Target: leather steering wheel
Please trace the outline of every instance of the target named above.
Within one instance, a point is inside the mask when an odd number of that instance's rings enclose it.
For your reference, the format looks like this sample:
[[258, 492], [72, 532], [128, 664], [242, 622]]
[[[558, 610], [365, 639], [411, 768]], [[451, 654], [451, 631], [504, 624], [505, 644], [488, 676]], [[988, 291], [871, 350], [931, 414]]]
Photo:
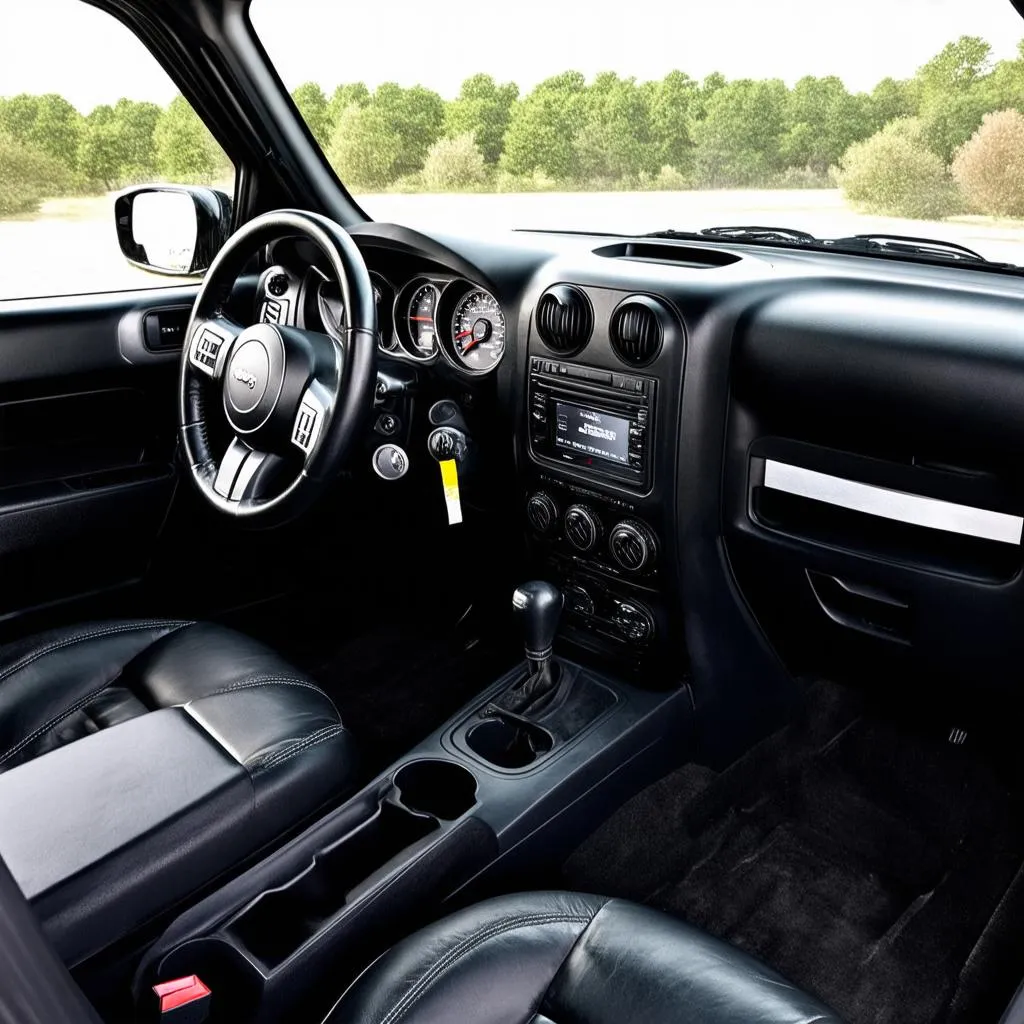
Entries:
[[[333, 478], [362, 435], [364, 420], [371, 410], [376, 377], [377, 316], [372, 285], [362, 255], [346, 231], [325, 217], [300, 211], [283, 210], [266, 213], [248, 222], [227, 240], [207, 271], [191, 313], [181, 363], [179, 387], [179, 432], [190, 475], [203, 497], [219, 511], [262, 524], [282, 521], [302, 511]], [[339, 285], [345, 313], [341, 344], [324, 334], [264, 322], [244, 327], [225, 313], [226, 300], [245, 265], [265, 244], [284, 236], [302, 236], [322, 251]], [[219, 459], [211, 446], [210, 415], [222, 415], [234, 436]]]

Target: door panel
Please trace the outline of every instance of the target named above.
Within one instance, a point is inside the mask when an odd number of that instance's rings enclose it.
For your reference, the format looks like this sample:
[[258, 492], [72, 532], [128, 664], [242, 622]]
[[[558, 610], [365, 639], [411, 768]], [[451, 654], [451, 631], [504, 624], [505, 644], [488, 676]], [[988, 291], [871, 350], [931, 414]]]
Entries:
[[0, 303], [0, 635], [24, 632], [23, 616], [34, 610], [33, 628], [61, 617], [60, 609], [73, 601], [123, 589], [144, 577], [173, 493], [178, 349], [173, 342], [154, 350], [147, 346], [147, 314], [158, 313], [163, 324], [176, 325], [195, 297], [194, 286], [117, 294]]

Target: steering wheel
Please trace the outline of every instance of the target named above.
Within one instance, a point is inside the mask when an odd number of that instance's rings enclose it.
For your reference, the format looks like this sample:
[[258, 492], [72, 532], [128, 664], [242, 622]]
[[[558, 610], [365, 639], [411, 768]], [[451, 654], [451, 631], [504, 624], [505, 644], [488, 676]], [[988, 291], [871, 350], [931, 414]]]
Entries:
[[[181, 363], [179, 385], [179, 433], [191, 478], [207, 502], [222, 512], [262, 524], [284, 521], [302, 511], [335, 476], [361, 436], [365, 418], [372, 408], [376, 374], [377, 317], [372, 285], [363, 258], [350, 236], [339, 225], [321, 216], [292, 209], [266, 213], [245, 224], [227, 241], [208, 269], [191, 312]], [[341, 343], [323, 334], [278, 324], [260, 323], [244, 327], [224, 312], [229, 294], [246, 264], [265, 244], [284, 236], [301, 236], [316, 246], [326, 258], [339, 285], [345, 313]], [[211, 415], [224, 416], [233, 436], [220, 458], [211, 447]]]

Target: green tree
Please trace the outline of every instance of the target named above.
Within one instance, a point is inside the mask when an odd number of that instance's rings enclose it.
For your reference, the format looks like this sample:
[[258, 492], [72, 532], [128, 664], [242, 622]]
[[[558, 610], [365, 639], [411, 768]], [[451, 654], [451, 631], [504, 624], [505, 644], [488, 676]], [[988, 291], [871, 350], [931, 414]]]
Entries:
[[871, 127], [867, 98], [850, 94], [841, 80], [834, 76], [819, 78], [808, 76], [799, 80], [789, 95], [788, 110], [789, 127], [781, 145], [781, 157], [787, 165], [808, 167], [819, 173], [824, 173], [839, 160], [852, 143], [869, 136]]
[[584, 121], [585, 79], [580, 72], [568, 71], [541, 82], [514, 107], [506, 138], [501, 162], [503, 168], [513, 174], [530, 174], [538, 170], [556, 179], [568, 179], [574, 174], [576, 155], [575, 141]]
[[153, 177], [157, 172], [157, 162], [155, 144], [155, 130], [163, 112], [157, 104], [123, 98], [118, 100], [113, 109], [113, 121], [119, 134], [119, 173], [123, 183], [130, 180], [139, 181]]
[[373, 190], [385, 187], [393, 182], [396, 176], [395, 167], [401, 152], [401, 140], [391, 127], [381, 108], [374, 105], [362, 106], [351, 104], [342, 112], [327, 151], [328, 159], [344, 183], [351, 188], [362, 190]]
[[992, 111], [1014, 109], [1024, 113], [1024, 39], [1018, 45], [1018, 55], [1017, 59], [998, 61], [985, 84], [987, 99], [986, 106]]
[[371, 97], [370, 91], [363, 82], [338, 85], [333, 93], [329, 102], [329, 114], [333, 138], [333, 131], [337, 126], [343, 113], [349, 106], [354, 105], [362, 107], [369, 104]]
[[421, 169], [429, 149], [443, 134], [445, 107], [443, 99], [436, 92], [417, 85], [405, 90], [392, 83], [384, 83], [374, 92], [372, 105], [378, 107], [400, 141], [400, 152], [394, 164], [394, 171], [397, 176], [413, 173]]
[[585, 92], [583, 105], [584, 121], [577, 135], [575, 145], [577, 159], [576, 176], [584, 180], [601, 179], [611, 181], [633, 178], [643, 172], [652, 173], [659, 167], [657, 147], [653, 144], [650, 121], [649, 90], [640, 89], [634, 79], [622, 79], [612, 72], [602, 72]]
[[787, 90], [782, 80], [757, 81], [745, 79], [731, 82], [715, 90], [708, 101], [707, 115], [695, 128], [695, 166], [698, 183], [705, 187], [763, 186], [782, 166], [782, 138], [786, 128]]
[[498, 85], [490, 75], [482, 73], [466, 79], [462, 84], [458, 97], [448, 104], [445, 114], [445, 133], [452, 138], [470, 132], [473, 136], [487, 164], [496, 164], [501, 156], [513, 106], [518, 97], [518, 87], [513, 83]]
[[71, 170], [75, 169], [79, 142], [83, 126], [83, 117], [68, 101], [58, 94], [50, 93], [39, 97], [34, 120], [29, 130], [28, 141], [37, 148], [65, 164]]
[[17, 141], [4, 132], [0, 132], [0, 216], [36, 212], [43, 198], [60, 194], [69, 188], [68, 173], [63, 164], [51, 156], [30, 145]]
[[703, 115], [703, 104], [698, 83], [681, 71], [672, 71], [661, 81], [653, 84], [650, 100], [650, 129], [656, 152], [656, 161], [659, 166], [670, 166], [686, 174], [692, 170], [694, 145], [693, 130], [696, 120]]
[[0, 129], [13, 141], [32, 145], [31, 135], [39, 113], [39, 97], [23, 93], [9, 98], [0, 99]]
[[942, 51], [919, 69], [916, 76], [921, 96], [919, 109], [924, 139], [927, 145], [948, 164], [956, 151], [975, 133], [988, 109], [986, 78], [990, 71], [991, 46], [979, 37], [963, 36], [944, 47]]
[[291, 95], [293, 101], [318, 144], [323, 147], [329, 144], [333, 125], [329, 101], [321, 88], [316, 82], [306, 82], [295, 89]]
[[209, 131], [183, 96], [177, 96], [161, 114], [155, 126], [154, 139], [157, 172], [169, 181], [210, 183], [221, 168], [223, 161], [219, 148]]
[[85, 120], [80, 136], [77, 157], [77, 167], [88, 181], [97, 183], [107, 190], [115, 189], [119, 183], [122, 161], [122, 151], [119, 130], [114, 114], [114, 108], [109, 105], [100, 105], [93, 109]]
[[918, 83], [886, 77], [876, 84], [870, 95], [869, 108], [869, 118], [872, 132], [878, 131], [891, 121], [901, 118], [917, 116], [919, 101], [919, 92]]

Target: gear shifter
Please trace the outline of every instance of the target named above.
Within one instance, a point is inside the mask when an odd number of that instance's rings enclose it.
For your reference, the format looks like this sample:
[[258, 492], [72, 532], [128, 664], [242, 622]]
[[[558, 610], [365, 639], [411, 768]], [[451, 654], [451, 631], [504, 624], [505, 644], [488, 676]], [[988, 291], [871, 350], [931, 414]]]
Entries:
[[519, 586], [513, 593], [513, 609], [523, 628], [528, 675], [525, 679], [502, 694], [495, 703], [504, 710], [518, 714], [552, 692], [558, 681], [558, 665], [552, 661], [553, 642], [564, 603], [564, 597], [557, 587], [544, 581], [532, 581]]

